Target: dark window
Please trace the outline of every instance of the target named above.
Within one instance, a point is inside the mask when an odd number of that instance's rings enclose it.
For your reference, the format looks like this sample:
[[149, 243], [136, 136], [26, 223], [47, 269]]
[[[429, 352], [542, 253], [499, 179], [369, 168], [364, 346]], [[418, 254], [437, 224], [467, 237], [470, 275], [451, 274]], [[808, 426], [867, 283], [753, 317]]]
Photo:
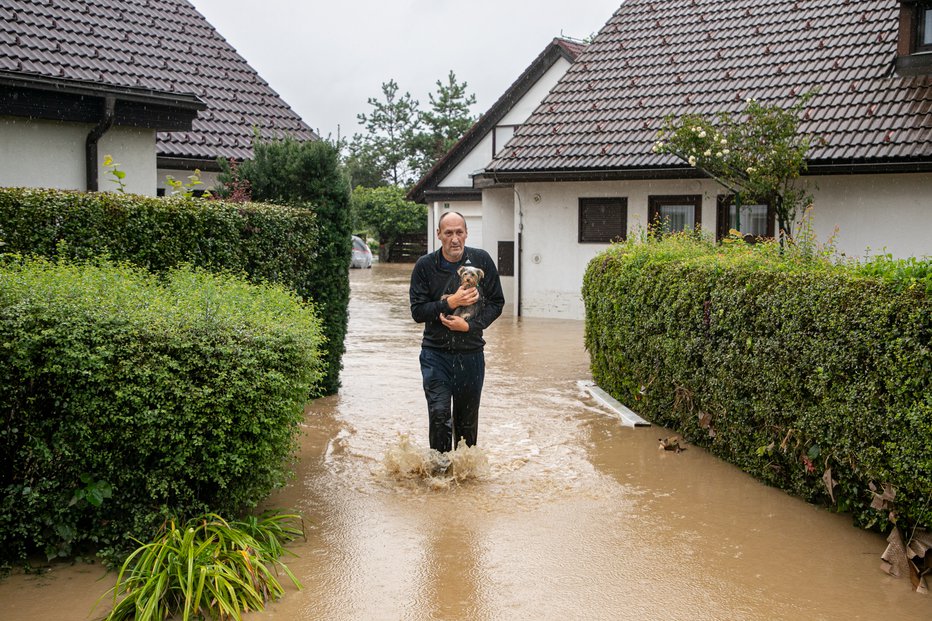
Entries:
[[166, 195], [166, 191], [165, 188], [157, 188], [157, 197], [163, 197]]
[[625, 240], [627, 229], [627, 197], [611, 197], [609, 198], [579, 198], [578, 231], [578, 243], [607, 243]]
[[916, 33], [916, 51], [921, 52], [932, 51], [932, 7], [927, 4], [920, 4], [917, 8]]
[[500, 276], [514, 276], [514, 241], [498, 241], [498, 252], [497, 269]]
[[895, 63], [897, 73], [901, 75], [925, 75], [932, 74], [932, 20], [932, 0], [900, 0], [900, 9], [897, 51], [897, 57]]
[[773, 238], [775, 234], [775, 223], [776, 215], [773, 207], [761, 201], [743, 201], [739, 211], [736, 207], [733, 195], [719, 195], [717, 202], [717, 215], [716, 236], [717, 240], [727, 237], [731, 229], [735, 229], [744, 234], [746, 240], [750, 241], [760, 238]]
[[648, 196], [648, 217], [651, 226], [655, 226], [664, 233], [695, 230], [701, 223], [701, 217], [702, 195], [680, 195], [676, 196]]

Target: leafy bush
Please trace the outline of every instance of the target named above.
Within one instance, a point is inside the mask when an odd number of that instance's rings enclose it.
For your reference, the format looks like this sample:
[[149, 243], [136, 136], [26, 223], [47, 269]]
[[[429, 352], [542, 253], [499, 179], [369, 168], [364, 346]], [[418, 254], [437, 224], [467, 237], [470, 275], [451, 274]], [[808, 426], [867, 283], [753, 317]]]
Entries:
[[682, 432], [686, 438], [761, 479], [812, 502], [823, 502], [852, 513], [858, 524], [881, 528], [889, 517], [903, 525], [932, 527], [932, 310], [930, 260], [894, 262], [888, 259], [866, 265], [834, 263], [788, 250], [783, 257], [774, 244], [747, 245], [741, 242], [723, 246], [673, 236], [615, 245], [589, 263], [583, 288], [586, 310], [586, 341], [595, 380], [615, 397], [636, 407], [649, 419]]
[[315, 272], [320, 247], [315, 213], [308, 210], [261, 204], [236, 204], [182, 197], [162, 199], [115, 193], [88, 193], [16, 188], [0, 188], [0, 237], [5, 252], [77, 259], [105, 256], [116, 261], [128, 261], [159, 274], [184, 263], [216, 271], [243, 272], [251, 281], [281, 283], [293, 289], [305, 300], [317, 300], [323, 287], [316, 279]]
[[228, 515], [252, 506], [284, 482], [307, 396], [322, 376], [320, 320], [294, 293], [278, 285], [252, 285], [236, 277], [183, 268], [167, 272], [161, 280], [137, 267], [104, 263], [79, 265], [38, 259], [17, 259], [7, 256], [0, 268], [0, 557], [20, 558], [36, 549], [50, 556], [69, 556], [83, 544], [120, 551], [130, 536], [143, 537], [170, 516], [188, 516], [210, 511]]
[[392, 244], [398, 235], [408, 233], [422, 233], [427, 227], [427, 206], [405, 200], [405, 190], [396, 186], [389, 186], [374, 188], [358, 186], [353, 190], [351, 202], [357, 229], [366, 228], [376, 233], [382, 244]]

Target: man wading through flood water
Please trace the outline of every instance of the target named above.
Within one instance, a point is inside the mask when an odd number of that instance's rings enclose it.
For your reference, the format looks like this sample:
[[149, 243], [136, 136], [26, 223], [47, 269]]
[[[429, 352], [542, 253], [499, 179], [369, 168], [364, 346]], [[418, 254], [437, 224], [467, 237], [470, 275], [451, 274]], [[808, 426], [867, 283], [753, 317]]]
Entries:
[[[419, 358], [428, 410], [430, 447], [442, 453], [450, 452], [460, 440], [473, 447], [477, 442], [478, 414], [485, 370], [483, 330], [499, 317], [505, 304], [497, 269], [489, 254], [481, 249], [466, 247], [467, 229], [464, 217], [456, 212], [446, 212], [439, 219], [437, 233], [442, 248], [418, 259], [412, 274], [409, 294], [412, 316], [416, 322], [425, 324]], [[479, 268], [484, 274], [477, 287], [461, 286], [457, 271], [463, 266]], [[478, 312], [467, 320], [452, 313], [458, 308], [478, 303]], [[446, 459], [441, 465], [441, 470], [450, 464]]]

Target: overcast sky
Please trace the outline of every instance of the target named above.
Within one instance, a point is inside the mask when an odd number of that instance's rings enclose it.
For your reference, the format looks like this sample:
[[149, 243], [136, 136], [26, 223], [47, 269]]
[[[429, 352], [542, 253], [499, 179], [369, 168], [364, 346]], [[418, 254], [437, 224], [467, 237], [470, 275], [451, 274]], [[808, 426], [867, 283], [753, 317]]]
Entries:
[[371, 110], [366, 99], [381, 96], [381, 84], [393, 78], [403, 92], [407, 91], [427, 109], [429, 94], [451, 69], [477, 98], [474, 115], [486, 111], [554, 37], [562, 35], [580, 39], [597, 32], [620, 5], [622, 0], [476, 0], [468, 1], [432, 0], [310, 0], [191, 0], [194, 6], [299, 115], [323, 136], [336, 136], [338, 124], [343, 137], [362, 131], [355, 115]]

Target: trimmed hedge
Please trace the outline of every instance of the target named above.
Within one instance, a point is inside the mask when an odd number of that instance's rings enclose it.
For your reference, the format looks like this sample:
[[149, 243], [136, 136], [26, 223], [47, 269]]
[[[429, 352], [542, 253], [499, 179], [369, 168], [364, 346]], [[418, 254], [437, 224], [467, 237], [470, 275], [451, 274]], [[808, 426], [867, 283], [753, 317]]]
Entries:
[[[246, 274], [251, 281], [281, 283], [296, 291], [302, 298], [319, 304], [322, 291], [330, 287], [327, 278], [315, 272], [320, 248], [320, 233], [316, 215], [312, 210], [255, 203], [226, 203], [221, 201], [182, 197], [158, 198], [116, 193], [88, 193], [42, 189], [0, 188], [0, 241], [4, 252], [79, 259], [104, 256], [116, 261], [127, 261], [159, 274], [184, 263], [212, 270]], [[314, 392], [323, 392], [325, 381]]]
[[[807, 500], [852, 513], [859, 526], [883, 528], [891, 505], [901, 525], [932, 527], [932, 274], [931, 261], [895, 261], [886, 257], [867, 265], [837, 265], [823, 259], [798, 257], [792, 250], [783, 258], [771, 244], [721, 246], [674, 236], [659, 241], [629, 242], [612, 247], [589, 263], [582, 288], [586, 307], [586, 339], [594, 380], [616, 398], [761, 480]], [[896, 493], [893, 502], [879, 498], [885, 488]]]
[[233, 514], [255, 504], [284, 482], [307, 396], [322, 377], [320, 319], [293, 292], [279, 285], [254, 285], [236, 277], [187, 268], [169, 271], [161, 279], [137, 267], [104, 263], [80, 265], [6, 256], [0, 266], [0, 558], [19, 559], [42, 549], [51, 557], [72, 555], [87, 543], [103, 551], [120, 551], [130, 543], [128, 537], [144, 538], [169, 516], [183, 517], [210, 511]]

